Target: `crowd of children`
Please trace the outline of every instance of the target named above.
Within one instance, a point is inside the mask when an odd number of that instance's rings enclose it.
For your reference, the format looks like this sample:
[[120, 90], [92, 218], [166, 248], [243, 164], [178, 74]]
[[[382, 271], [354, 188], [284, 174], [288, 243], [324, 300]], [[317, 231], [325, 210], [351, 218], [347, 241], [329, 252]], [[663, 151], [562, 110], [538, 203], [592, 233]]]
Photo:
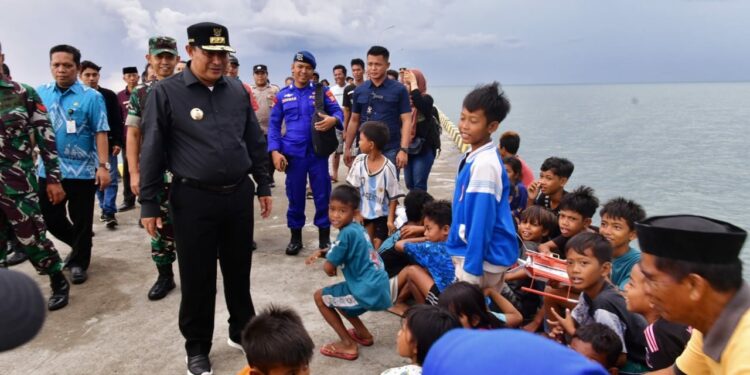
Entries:
[[[358, 317], [368, 311], [388, 310], [402, 317], [401, 329], [397, 332], [396, 349], [399, 355], [411, 360], [411, 365], [385, 370], [384, 375], [421, 373], [431, 347], [449, 331], [460, 328], [474, 330], [522, 328], [533, 333], [517, 332], [519, 342], [546, 335], [602, 366], [594, 368], [572, 359], [565, 366], [588, 369], [586, 373], [642, 373], [671, 366], [691, 335], [689, 327], [665, 321], [649, 304], [644, 293], [644, 277], [639, 267], [640, 251], [629, 245], [636, 237], [635, 223], [644, 220], [645, 212], [639, 204], [621, 197], [609, 200], [600, 208], [601, 227], [592, 227], [592, 220], [600, 204], [592, 188], [583, 185], [569, 191], [564, 190], [575, 168], [566, 158], [550, 157], [542, 163], [538, 180], [534, 180], [526, 163], [517, 156], [521, 136], [510, 131], [502, 135], [496, 149], [491, 137], [510, 110], [510, 104], [496, 83], [476, 88], [464, 99], [460, 125], [461, 139], [472, 147], [459, 163], [453, 201], [436, 200], [425, 191], [412, 190], [404, 197], [405, 218], [397, 218], [398, 199], [404, 196], [397, 180], [398, 170], [380, 151], [388, 138], [388, 128], [380, 122], [366, 122], [360, 129], [359, 147], [362, 154], [356, 158], [347, 177], [348, 185], [336, 186], [331, 195], [329, 209], [330, 222], [340, 233], [329, 249], [318, 250], [305, 261], [310, 264], [324, 257], [323, 270], [331, 277], [341, 268], [345, 281], [316, 290], [313, 297], [321, 314], [340, 340], [321, 346], [320, 354], [353, 361], [359, 357], [359, 347], [373, 345], [374, 337]], [[242, 339], [248, 362], [244, 374], [308, 373], [313, 345], [296, 313], [274, 306], [251, 320]], [[534, 251], [565, 260], [568, 285], [531, 279], [518, 261]], [[549, 355], [568, 356], [567, 352], [549, 349]], [[477, 340], [487, 340], [490, 335], [477, 335]], [[344, 318], [353, 328], [346, 329]], [[465, 332], [445, 336], [469, 335]]]

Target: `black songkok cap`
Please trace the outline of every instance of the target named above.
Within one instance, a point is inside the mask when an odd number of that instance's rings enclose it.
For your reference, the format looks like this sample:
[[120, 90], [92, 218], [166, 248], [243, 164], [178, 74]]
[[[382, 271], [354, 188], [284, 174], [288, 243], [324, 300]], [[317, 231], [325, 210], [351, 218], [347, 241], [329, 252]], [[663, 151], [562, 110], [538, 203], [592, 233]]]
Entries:
[[122, 70], [123, 74], [136, 73], [137, 75], [138, 71], [137, 67], [124, 67]]
[[235, 52], [235, 50], [230, 46], [229, 41], [228, 29], [224, 26], [219, 24], [207, 22], [190, 25], [187, 30], [189, 44], [209, 51], [220, 51]]
[[643, 252], [661, 257], [697, 263], [720, 264], [727, 264], [737, 261], [744, 242], [747, 236], [747, 231], [729, 223], [705, 217], [689, 215], [672, 215], [651, 217], [635, 224], [640, 247]]

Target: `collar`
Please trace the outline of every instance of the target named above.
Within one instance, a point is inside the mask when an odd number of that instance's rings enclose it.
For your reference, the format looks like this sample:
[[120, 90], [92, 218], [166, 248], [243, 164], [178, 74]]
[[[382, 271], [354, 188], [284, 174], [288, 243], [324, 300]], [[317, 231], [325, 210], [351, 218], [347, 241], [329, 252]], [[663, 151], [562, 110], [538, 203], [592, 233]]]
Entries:
[[719, 362], [722, 354], [739, 322], [750, 309], [750, 286], [744, 281], [742, 286], [725, 306], [712, 327], [704, 337], [703, 348], [703, 352], [716, 362]]
[[72, 85], [63, 91], [61, 91], [58, 85], [54, 81], [50, 84], [53, 88], [53, 90], [57, 92], [62, 95], [63, 95], [69, 92], [69, 91], [75, 94], [80, 94], [84, 91], [84, 87], [82, 83], [80, 81], [76, 80], [73, 85]]
[[[188, 61], [185, 68], [182, 72], [182, 78], [186, 86], [190, 86], [196, 84], [200, 84], [206, 86], [191, 72], [190, 68], [192, 61]], [[214, 87], [221, 85], [226, 83], [224, 76], [223, 75], [214, 83]]]
[[389, 86], [391, 82], [387, 82], [389, 81], [393, 81], [392, 79], [386, 78], [379, 86], [375, 86], [375, 84], [370, 80], [366, 80], [364, 83], [367, 87], [372, 89], [377, 88], [385, 87]]
[[494, 149], [495, 147], [493, 143], [494, 142], [488, 142], [488, 143], [474, 151], [470, 148], [464, 155], [464, 159], [468, 162], [473, 162], [477, 155], [490, 149]]

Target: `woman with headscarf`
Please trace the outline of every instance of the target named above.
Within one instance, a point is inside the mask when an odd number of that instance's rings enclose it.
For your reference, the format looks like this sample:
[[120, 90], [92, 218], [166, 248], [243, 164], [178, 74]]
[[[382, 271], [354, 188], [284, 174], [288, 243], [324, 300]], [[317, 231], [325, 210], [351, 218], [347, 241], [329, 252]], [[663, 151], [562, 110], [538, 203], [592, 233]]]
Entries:
[[404, 170], [405, 182], [408, 190], [416, 189], [427, 190], [427, 180], [440, 144], [438, 126], [436, 113], [433, 108], [434, 100], [427, 92], [426, 79], [420, 70], [416, 69], [404, 70], [403, 81], [410, 94], [412, 109], [412, 123], [417, 125], [412, 127], [412, 139], [409, 149], [409, 162]]

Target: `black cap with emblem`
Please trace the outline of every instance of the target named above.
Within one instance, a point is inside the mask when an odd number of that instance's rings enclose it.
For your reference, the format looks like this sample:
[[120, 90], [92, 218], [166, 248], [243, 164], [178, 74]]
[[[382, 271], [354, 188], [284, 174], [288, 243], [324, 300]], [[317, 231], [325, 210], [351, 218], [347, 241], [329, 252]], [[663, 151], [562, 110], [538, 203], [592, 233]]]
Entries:
[[188, 43], [192, 46], [198, 47], [204, 50], [211, 51], [219, 51], [236, 52], [229, 43], [228, 29], [224, 26], [219, 24], [208, 22], [204, 22], [192, 25], [187, 28], [188, 39]]

